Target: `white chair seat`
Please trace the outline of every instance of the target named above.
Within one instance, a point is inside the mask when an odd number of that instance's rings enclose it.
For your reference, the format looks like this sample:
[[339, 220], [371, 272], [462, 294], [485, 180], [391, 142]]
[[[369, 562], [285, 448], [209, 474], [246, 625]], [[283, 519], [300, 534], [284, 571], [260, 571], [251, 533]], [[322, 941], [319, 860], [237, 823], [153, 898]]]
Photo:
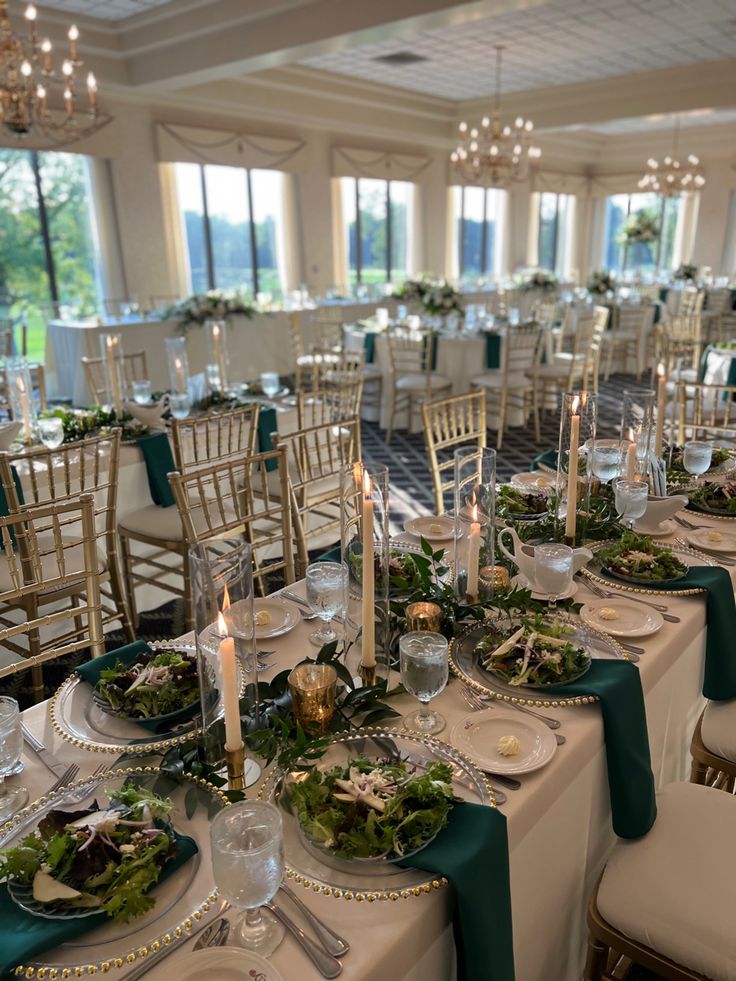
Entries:
[[[64, 562], [67, 571], [84, 570], [84, 562], [83, 547], [81, 543], [64, 550]], [[59, 565], [55, 553], [51, 553], [43, 556], [41, 564], [43, 579], [52, 578], [60, 574]], [[9, 571], [7, 558], [4, 553], [0, 553], [0, 591], [9, 591], [14, 587]], [[39, 550], [43, 551], [53, 548], [54, 540], [53, 535], [38, 535], [38, 542]], [[98, 573], [101, 574], [106, 571], [107, 566], [104, 554], [98, 551]], [[74, 541], [72, 537], [64, 541]], [[47, 591], [53, 592], [53, 587]]]
[[[178, 509], [175, 504], [169, 507], [161, 507], [153, 504], [132, 512], [121, 517], [118, 522], [119, 529], [164, 542], [166, 541], [179, 542], [183, 541], [184, 536]], [[220, 508], [213, 507], [212, 512], [213, 524], [221, 524]], [[205, 526], [200, 510], [194, 511], [195, 521], [195, 526], [201, 523], [202, 528], [197, 530], [204, 530]], [[224, 508], [228, 520], [235, 518], [235, 511], [230, 508]]]
[[[569, 376], [570, 364], [552, 364], [550, 365], [541, 365], [537, 370], [538, 376], [543, 379], [565, 379]], [[582, 371], [583, 366], [582, 361], [579, 366]]]
[[701, 728], [701, 737], [704, 745], [711, 752], [736, 763], [736, 698], [720, 702], [708, 702], [703, 716]]
[[424, 391], [428, 388], [432, 391], [451, 386], [451, 381], [447, 377], [432, 371], [429, 375], [421, 373], [412, 373], [404, 375], [398, 378], [395, 385], [398, 390], [412, 392], [420, 392]]
[[736, 878], [733, 873], [736, 863], [736, 798], [720, 790], [687, 783], [666, 785], [657, 796], [657, 819], [651, 831], [639, 840], [618, 840], [607, 864], [598, 892], [597, 907], [604, 919], [623, 934], [669, 958], [676, 963], [715, 981], [732, 981], [736, 976], [736, 932], [733, 928], [733, 912], [736, 907]]
[[363, 371], [364, 378], [372, 380], [382, 377], [382, 372], [379, 366], [373, 363], [364, 364]]
[[555, 363], [569, 367], [570, 363], [573, 362], [583, 364], [585, 360], [585, 355], [581, 353], [563, 352], [556, 352], [554, 356]]
[[[471, 381], [471, 385], [481, 387], [498, 389], [502, 389], [504, 384], [504, 378], [502, 370], [494, 372], [490, 372], [474, 377]], [[530, 379], [523, 374], [508, 375], [508, 383], [509, 389], [530, 386]]]

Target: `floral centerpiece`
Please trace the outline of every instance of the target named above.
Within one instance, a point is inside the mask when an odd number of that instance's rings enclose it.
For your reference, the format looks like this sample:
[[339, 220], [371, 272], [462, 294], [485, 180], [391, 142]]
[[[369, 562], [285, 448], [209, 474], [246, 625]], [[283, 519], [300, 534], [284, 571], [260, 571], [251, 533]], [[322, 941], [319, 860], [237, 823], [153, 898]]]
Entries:
[[523, 292], [533, 291], [548, 292], [552, 292], [558, 287], [559, 283], [558, 279], [550, 272], [543, 270], [536, 270], [528, 274], [524, 275], [519, 284], [519, 289]]
[[42, 418], [57, 418], [61, 420], [64, 437], [63, 443], [75, 442], [107, 433], [114, 428], [121, 428], [121, 442], [134, 442], [140, 437], [150, 434], [151, 430], [149, 426], [136, 420], [130, 413], [125, 410], [119, 420], [114, 409], [109, 409], [99, 406], [93, 406], [87, 409], [76, 409], [60, 407], [42, 413]]
[[697, 280], [698, 268], [695, 264], [687, 263], [682, 263], [674, 273], [674, 279], [684, 281], [694, 282]]
[[408, 279], [393, 293], [393, 298], [401, 301], [412, 307], [432, 316], [446, 316], [454, 312], [462, 316], [464, 311], [460, 294], [446, 280], [434, 278], [424, 273], [419, 279]]
[[245, 299], [242, 294], [232, 291], [212, 290], [202, 294], [195, 294], [166, 310], [164, 314], [165, 319], [178, 319], [180, 332], [185, 333], [193, 325], [201, 326], [208, 320], [227, 320], [233, 316], [238, 315], [251, 319], [256, 312], [256, 307]]
[[630, 245], [640, 243], [647, 244], [656, 241], [660, 235], [660, 227], [655, 218], [645, 213], [640, 213], [628, 217], [620, 237], [621, 244]]
[[616, 288], [616, 280], [613, 273], [605, 270], [600, 270], [592, 273], [588, 279], [586, 284], [589, 294], [606, 295], [609, 291], [614, 292]]

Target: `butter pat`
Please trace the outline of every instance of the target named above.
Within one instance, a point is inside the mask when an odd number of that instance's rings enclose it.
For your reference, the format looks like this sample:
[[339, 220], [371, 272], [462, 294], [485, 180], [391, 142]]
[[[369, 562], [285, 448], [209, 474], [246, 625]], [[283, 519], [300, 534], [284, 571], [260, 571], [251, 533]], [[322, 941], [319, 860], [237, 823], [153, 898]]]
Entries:
[[438, 523], [431, 523], [429, 526], [429, 532], [432, 534], [442, 534], [444, 530], [442, 525]]
[[271, 615], [265, 610], [261, 610], [256, 613], [255, 620], [256, 626], [265, 626], [269, 625], [272, 621]]
[[604, 607], [598, 611], [600, 619], [607, 621], [613, 621], [620, 619], [619, 614], [614, 608]]
[[709, 531], [707, 534], [707, 541], [713, 543], [719, 543], [723, 540], [723, 536], [719, 533], [714, 531]]
[[497, 749], [498, 753], [502, 756], [507, 757], [518, 755], [521, 747], [519, 739], [515, 736], [511, 735], [505, 735], [498, 738]]

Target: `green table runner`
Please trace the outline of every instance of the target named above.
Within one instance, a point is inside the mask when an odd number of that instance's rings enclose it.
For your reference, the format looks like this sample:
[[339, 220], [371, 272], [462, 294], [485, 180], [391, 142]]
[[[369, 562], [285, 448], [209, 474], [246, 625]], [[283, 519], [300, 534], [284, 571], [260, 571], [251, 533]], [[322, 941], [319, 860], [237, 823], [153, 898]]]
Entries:
[[513, 941], [506, 818], [498, 809], [461, 801], [451, 809], [448, 824], [429, 845], [416, 854], [397, 864], [446, 876], [452, 883], [457, 897], [453, 923], [458, 957], [457, 981], [514, 981]]
[[365, 362], [367, 364], [373, 363], [375, 358], [375, 333], [366, 331], [364, 334], [364, 340]]
[[157, 432], [152, 434], [138, 438], [137, 443], [142, 452], [146, 468], [151, 496], [154, 504], [161, 507], [172, 507], [175, 503], [168, 479], [167, 474], [176, 470], [173, 455], [167, 433], [163, 432]]
[[501, 335], [494, 333], [486, 332], [485, 336], [486, 356], [486, 365], [487, 369], [496, 369], [500, 368]]
[[613, 828], [618, 837], [635, 838], [646, 834], [653, 825], [656, 815], [655, 788], [651, 766], [645, 707], [639, 671], [631, 662], [615, 660], [594, 659], [588, 672], [575, 682], [555, 688], [555, 694], [580, 695], [597, 695], [600, 699], [603, 719]]
[[[13, 977], [13, 968], [74, 939], [110, 921], [104, 913], [78, 919], [50, 920], [34, 916], [22, 910], [9, 896], [5, 883], [0, 886], [0, 973], [4, 977]], [[162, 869], [159, 882], [166, 879], [195, 855], [199, 849], [192, 838], [176, 834], [179, 851]]]

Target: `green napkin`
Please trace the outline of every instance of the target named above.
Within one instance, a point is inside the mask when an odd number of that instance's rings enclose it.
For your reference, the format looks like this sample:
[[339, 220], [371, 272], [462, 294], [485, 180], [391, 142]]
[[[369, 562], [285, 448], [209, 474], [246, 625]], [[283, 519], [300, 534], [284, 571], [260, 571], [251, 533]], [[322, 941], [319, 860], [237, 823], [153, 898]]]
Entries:
[[374, 362], [375, 358], [375, 332], [365, 332], [364, 338], [365, 363], [370, 364]]
[[[69, 942], [109, 921], [109, 917], [102, 913], [84, 918], [51, 920], [34, 916], [22, 910], [10, 897], [5, 883], [0, 886], [0, 974], [4, 977], [13, 977], [13, 968], [61, 945]], [[193, 857], [199, 851], [195, 842], [191, 837], [176, 834], [179, 852], [162, 869], [159, 881], [163, 881]]]
[[[113, 667], [118, 660], [125, 664], [132, 663], [140, 653], [152, 650], [145, 641], [137, 641], [111, 651], [100, 657], [89, 660], [75, 669], [76, 673], [93, 688], [97, 683], [103, 670]], [[151, 721], [143, 719], [132, 720], [138, 725], [152, 733], [167, 732], [174, 726], [190, 719], [200, 710], [199, 700], [167, 716], [165, 721]]]
[[486, 367], [489, 369], [498, 369], [500, 366], [500, 359], [501, 337], [497, 334], [486, 332], [485, 338], [486, 354]]
[[557, 450], [549, 449], [533, 458], [530, 465], [530, 470], [535, 471], [539, 469], [539, 465], [543, 464], [553, 470], [557, 470]]
[[325, 562], [341, 562], [341, 545], [337, 544], [326, 551], [319, 556], [316, 561]]
[[668, 295], [669, 290], [666, 286], [659, 289], [659, 299], [661, 303], [666, 303]]
[[142, 452], [146, 468], [151, 496], [153, 503], [161, 507], [169, 507], [175, 504], [174, 498], [168, 480], [168, 473], [175, 471], [176, 467], [167, 434], [163, 432], [156, 433], [138, 438], [137, 443]]
[[439, 343], [439, 332], [435, 330], [431, 330], [425, 337], [425, 349], [426, 351], [426, 346], [431, 345], [431, 371], [435, 371], [437, 363], [437, 355]]
[[[271, 434], [278, 431], [276, 409], [267, 407], [261, 407], [258, 420], [258, 442], [259, 452], [263, 453], [272, 451], [274, 449]], [[278, 467], [278, 461], [274, 458], [266, 462], [266, 471], [272, 471]]]
[[613, 828], [618, 837], [635, 838], [647, 834], [656, 819], [655, 787], [651, 766], [645, 707], [639, 671], [631, 662], [615, 660], [594, 659], [588, 672], [575, 682], [555, 687], [555, 695], [597, 695], [600, 699], [604, 727]]
[[467, 802], [458, 802], [451, 810], [448, 824], [432, 842], [415, 855], [398, 862], [399, 866], [419, 869], [447, 877], [454, 887], [456, 898], [454, 929], [458, 957], [457, 972], [458, 981], [514, 981], [513, 941], [506, 818], [498, 809]]

